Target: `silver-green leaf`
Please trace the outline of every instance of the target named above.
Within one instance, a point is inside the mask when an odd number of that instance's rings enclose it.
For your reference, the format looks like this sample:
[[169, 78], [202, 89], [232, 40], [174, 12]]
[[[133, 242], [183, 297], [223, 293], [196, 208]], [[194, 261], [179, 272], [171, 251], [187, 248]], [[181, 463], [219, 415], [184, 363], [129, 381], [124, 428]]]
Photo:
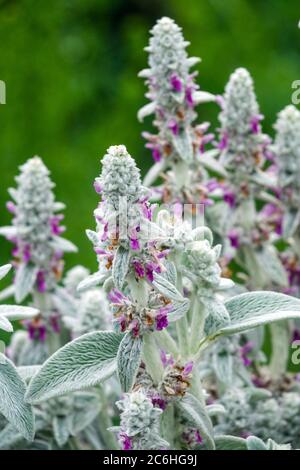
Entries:
[[215, 447], [213, 435], [213, 429], [211, 421], [204, 406], [190, 393], [186, 393], [182, 400], [178, 401], [178, 408], [182, 411], [183, 415], [190, 423], [192, 425], [198, 429], [201, 436], [205, 440], [206, 446], [210, 449], [214, 449]]
[[122, 289], [122, 288], [124, 284], [127, 273], [128, 273], [130, 257], [130, 251], [121, 246], [119, 246], [115, 255], [112, 268], [112, 274], [114, 282], [115, 285], [117, 289]]
[[133, 385], [140, 365], [141, 359], [142, 349], [143, 343], [141, 338], [139, 337], [136, 338], [132, 336], [131, 332], [127, 332], [120, 344], [118, 352], [117, 360], [118, 366], [118, 374], [121, 385], [124, 392], [129, 392]]
[[73, 391], [93, 386], [105, 380], [115, 372], [117, 365], [116, 359], [119, 346], [122, 339], [122, 335], [109, 331], [98, 331], [86, 334], [78, 338], [67, 344], [51, 356], [43, 365], [38, 373], [33, 378], [29, 385], [26, 397], [28, 402], [35, 403]]
[[30, 405], [26, 403], [24, 399], [26, 388], [25, 384], [18, 373], [16, 368], [11, 361], [2, 354], [0, 354], [0, 411], [4, 416], [20, 433], [24, 437], [28, 440], [33, 440], [34, 434], [34, 417], [32, 409]]

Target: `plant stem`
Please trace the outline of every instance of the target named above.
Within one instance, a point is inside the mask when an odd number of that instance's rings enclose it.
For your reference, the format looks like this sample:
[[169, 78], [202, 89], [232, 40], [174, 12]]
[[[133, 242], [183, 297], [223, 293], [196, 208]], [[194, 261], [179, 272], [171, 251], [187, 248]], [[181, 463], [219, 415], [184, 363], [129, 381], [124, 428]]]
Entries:
[[193, 355], [196, 353], [201, 339], [203, 335], [204, 324], [205, 320], [205, 308], [204, 304], [195, 297], [193, 304], [192, 317], [191, 331], [190, 340], [190, 351]]
[[159, 349], [157, 345], [154, 337], [154, 333], [147, 333], [144, 335], [143, 346], [143, 357], [147, 370], [150, 374], [153, 380], [156, 385], [161, 381], [163, 374], [163, 366], [161, 360]]
[[99, 424], [101, 435], [105, 444], [105, 448], [109, 450], [117, 450], [118, 446], [114, 434], [110, 431], [108, 431], [108, 428], [112, 427], [113, 423], [108, 413], [108, 405], [105, 393], [102, 386], [98, 388], [102, 407], [99, 415], [100, 419]]
[[278, 322], [270, 325], [271, 336], [272, 342], [272, 352], [270, 364], [270, 369], [271, 375], [274, 380], [279, 380], [283, 375], [286, 372], [289, 355], [289, 331], [288, 324], [285, 320], [285, 322]]

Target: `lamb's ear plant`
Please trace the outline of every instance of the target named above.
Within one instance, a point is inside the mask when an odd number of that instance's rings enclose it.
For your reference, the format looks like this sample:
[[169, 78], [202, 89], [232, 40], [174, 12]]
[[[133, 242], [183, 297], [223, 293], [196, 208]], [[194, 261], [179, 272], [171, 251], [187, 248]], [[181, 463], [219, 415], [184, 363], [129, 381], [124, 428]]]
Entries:
[[[116, 432], [122, 449], [146, 449], [171, 447], [180, 448], [186, 447], [186, 434], [194, 436], [193, 445], [211, 449], [216, 447], [214, 430], [211, 416], [224, 410], [207, 405], [199, 371], [205, 350], [221, 338], [246, 331], [268, 323], [300, 317], [300, 300], [276, 292], [249, 292], [226, 299], [222, 291], [232, 286], [232, 281], [222, 278], [218, 261], [222, 246], [214, 246], [211, 231], [205, 227], [191, 228], [188, 223], [181, 224], [174, 215], [159, 210], [155, 218], [148, 202], [146, 189], [142, 186], [138, 169], [124, 146], [110, 147], [102, 162], [102, 172], [95, 185], [102, 198], [95, 214], [98, 229], [94, 232], [88, 232], [99, 261], [99, 271], [80, 283], [79, 289], [95, 283], [102, 283], [111, 305], [114, 331], [95, 331], [79, 337], [60, 349], [49, 358], [30, 382], [26, 399], [31, 403], [39, 403], [58, 396], [100, 384], [116, 373], [126, 396], [118, 405], [121, 411], [120, 427], [112, 430]], [[124, 197], [127, 211], [124, 223]]]
[[157, 129], [157, 133], [144, 132], [143, 136], [147, 141], [146, 147], [150, 149], [155, 163], [148, 173], [145, 178], [145, 184], [149, 186], [156, 183], [157, 177], [163, 175], [164, 184], [153, 188], [153, 197], [161, 199], [165, 203], [179, 202], [192, 204], [206, 202], [205, 171], [202, 161], [208, 165], [211, 159], [207, 153], [204, 159], [205, 146], [212, 140], [213, 134], [206, 132], [209, 127], [209, 122], [195, 123], [197, 116], [196, 107], [202, 103], [216, 100], [215, 96], [210, 93], [202, 91], [196, 81], [197, 72], [190, 70], [201, 60], [196, 57], [188, 57], [186, 49], [189, 44], [184, 38], [180, 27], [171, 18], [163, 17], [155, 25], [151, 31], [149, 46], [145, 48], [148, 53], [148, 68], [141, 71], [138, 75], [145, 79], [148, 90], [146, 96], [150, 102], [141, 108], [138, 114], [139, 121], [150, 115], [154, 116], [153, 125]]
[[[34, 436], [34, 417], [32, 407], [26, 403], [24, 399], [26, 388], [25, 383], [12, 362], [0, 351], [0, 417], [3, 421], [7, 421], [13, 425], [24, 438], [31, 441]], [[37, 314], [37, 310], [33, 308], [13, 305], [0, 305], [0, 331], [12, 332], [13, 328], [11, 321], [25, 319], [30, 319]], [[0, 267], [0, 280], [11, 270], [11, 265], [5, 265]]]
[[18, 303], [25, 301], [30, 296], [32, 305], [38, 310], [38, 315], [32, 320], [27, 321], [28, 339], [24, 342], [19, 365], [41, 364], [44, 360], [62, 344], [60, 339], [61, 321], [61, 315], [54, 302], [55, 296], [59, 296], [58, 283], [61, 278], [63, 270], [63, 256], [65, 252], [73, 252], [77, 249], [72, 243], [60, 236], [65, 229], [61, 224], [63, 216], [60, 212], [65, 206], [55, 200], [53, 190], [54, 184], [49, 177], [49, 171], [39, 157], [33, 157], [20, 167], [20, 174], [16, 177], [17, 187], [8, 189], [12, 200], [6, 204], [13, 217], [11, 226], [0, 227], [0, 233], [13, 243], [13, 264], [15, 272], [13, 287], [15, 298]]

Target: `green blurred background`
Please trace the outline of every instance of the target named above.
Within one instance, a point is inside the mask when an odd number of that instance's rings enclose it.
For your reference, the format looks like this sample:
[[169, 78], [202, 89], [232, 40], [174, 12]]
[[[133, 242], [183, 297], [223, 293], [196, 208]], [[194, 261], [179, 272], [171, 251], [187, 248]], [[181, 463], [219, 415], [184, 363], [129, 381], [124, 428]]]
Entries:
[[[192, 42], [188, 53], [202, 57], [202, 63], [198, 66], [201, 88], [214, 93], [222, 93], [229, 74], [238, 66], [246, 66], [253, 75], [262, 112], [266, 115], [265, 130], [271, 131], [277, 111], [291, 101], [291, 82], [300, 78], [299, 65], [299, 32], [297, 28], [300, 12], [295, 0], [55, 0], [48, 2], [40, 0], [0, 0], [0, 42], [1, 46], [0, 79], [7, 83], [7, 104], [0, 106], [0, 225], [8, 224], [11, 218], [6, 211], [7, 187], [12, 185], [18, 166], [34, 154], [40, 155], [50, 169], [56, 185], [57, 198], [67, 204], [66, 217], [67, 231], [66, 236], [78, 245], [80, 252], [68, 258], [68, 266], [80, 262], [95, 270], [96, 264], [94, 253], [84, 234], [85, 228], [94, 228], [93, 212], [98, 199], [93, 189], [93, 181], [100, 171], [100, 158], [110, 144], [125, 144], [144, 172], [153, 163], [150, 154], [146, 151], [140, 134], [145, 127], [137, 122], [136, 111], [146, 102], [144, 97], [145, 89], [142, 80], [137, 78], [138, 71], [146, 66], [146, 53], [142, 50], [148, 41], [148, 31], [157, 19], [163, 15], [171, 16], [182, 26], [186, 39]], [[217, 107], [213, 104], [203, 106], [200, 111], [200, 120], [210, 120], [216, 125]], [[1, 239], [0, 264], [10, 260], [10, 245]]]

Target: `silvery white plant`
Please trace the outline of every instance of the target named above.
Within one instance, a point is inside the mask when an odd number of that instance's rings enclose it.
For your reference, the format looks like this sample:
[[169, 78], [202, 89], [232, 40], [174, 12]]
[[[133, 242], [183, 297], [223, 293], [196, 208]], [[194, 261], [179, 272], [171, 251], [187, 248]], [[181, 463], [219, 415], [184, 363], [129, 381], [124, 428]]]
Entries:
[[267, 391], [263, 389], [255, 389], [251, 388], [233, 388], [227, 391], [225, 395], [221, 398], [220, 402], [227, 410], [226, 415], [220, 415], [219, 422], [217, 428], [219, 432], [226, 434], [232, 434], [239, 437], [246, 437], [254, 434], [264, 440], [271, 438], [278, 442], [283, 443], [292, 444], [293, 448], [299, 448], [300, 442], [300, 422], [299, 418], [300, 404], [299, 387], [292, 391], [285, 391], [280, 394], [268, 395]]
[[278, 166], [278, 180], [280, 193], [280, 199], [283, 205], [283, 235], [286, 239], [299, 233], [300, 218], [299, 205], [300, 182], [300, 152], [299, 148], [300, 142], [299, 134], [300, 130], [300, 112], [294, 105], [289, 105], [282, 110], [278, 115], [277, 121], [274, 126], [276, 133], [273, 150], [277, 158]]
[[[15, 276], [13, 286], [16, 302], [23, 302], [30, 293], [32, 299], [32, 303], [39, 311], [39, 316], [27, 322], [28, 338], [22, 337], [23, 350], [19, 355], [20, 365], [42, 364], [48, 355], [60, 346], [58, 337], [60, 330], [60, 314], [54, 303], [54, 293], [59, 296], [59, 291], [55, 292], [63, 270], [63, 253], [76, 251], [75, 245], [60, 236], [65, 229], [61, 224], [63, 217], [59, 212], [65, 206], [55, 201], [53, 190], [54, 184], [49, 177], [49, 171], [39, 157], [33, 157], [20, 167], [20, 175], [16, 177], [17, 189], [8, 189], [12, 200], [6, 204], [13, 216], [12, 225], [0, 228], [0, 234], [6, 237], [14, 246], [12, 254], [14, 259]], [[21, 335], [19, 335], [18, 347], [21, 348]], [[13, 360], [14, 351], [11, 350]]]
[[[200, 434], [202, 447], [211, 449], [235, 445], [235, 438], [218, 436], [214, 431], [211, 417], [223, 411], [221, 407], [206, 404], [206, 394], [200, 379], [200, 372], [204, 351], [221, 338], [246, 331], [270, 322], [300, 317], [300, 303], [298, 299], [274, 292], [249, 292], [227, 299], [223, 294], [224, 289], [231, 286], [231, 282], [222, 279], [218, 261], [220, 247], [214, 247], [211, 232], [205, 227], [192, 228], [186, 225], [181, 230], [186, 234], [179, 241], [170, 235], [170, 223], [176, 225], [175, 218], [168, 219], [166, 215], [157, 216], [158, 225], [148, 204], [141, 213], [152, 227], [152, 239], [139, 238], [143, 229], [135, 231], [136, 241], [132, 243], [132, 228], [136, 226], [135, 214], [141, 210], [140, 189], [140, 178], [132, 159], [123, 147], [110, 148], [104, 159], [102, 173], [97, 181], [102, 197], [100, 207], [101, 219], [97, 230], [91, 237], [97, 254], [100, 258], [99, 271], [81, 282], [79, 290], [104, 282], [104, 289], [110, 301], [114, 319], [115, 331], [97, 331], [85, 334], [66, 345], [49, 358], [30, 382], [26, 399], [31, 403], [40, 403], [55, 397], [100, 384], [116, 373], [124, 392], [128, 394], [121, 402], [121, 423], [116, 435], [122, 448], [153, 448], [153, 439], [165, 439], [171, 448], [186, 437], [177, 435], [177, 429], [184, 424], [188, 433], [191, 429]], [[128, 219], [129, 235], [125, 240], [117, 236], [120, 232], [118, 223], [111, 232], [109, 223], [118, 211], [119, 196], [125, 197], [128, 189], [129, 213]], [[150, 419], [155, 429], [158, 418], [160, 422], [160, 433], [154, 432], [148, 438], [144, 431], [144, 426]], [[130, 406], [136, 411], [136, 398], [146, 412], [141, 422], [132, 411]], [[114, 181], [104, 190], [103, 181], [112, 171], [116, 171]], [[147, 273], [145, 260], [156, 259], [156, 264]], [[243, 438], [237, 445], [247, 448], [248, 442]], [[166, 232], [160, 219], [167, 220], [169, 227]], [[123, 177], [129, 168], [134, 179]], [[94, 214], [99, 224], [99, 210]], [[128, 165], [118, 164], [125, 159]], [[139, 188], [133, 195], [132, 187]]]
[[[280, 212], [271, 202], [277, 199], [264, 189], [272, 189], [276, 182], [275, 177], [271, 172], [266, 170], [266, 163], [270, 157], [270, 138], [262, 133], [260, 122], [263, 118], [260, 113], [254, 90], [253, 81], [247, 69], [239, 68], [231, 76], [225, 88], [225, 92], [221, 102], [220, 123], [219, 162], [224, 168], [226, 175], [223, 182], [212, 181], [209, 186], [213, 194], [222, 199], [209, 209], [212, 226], [223, 240], [223, 253], [227, 264], [233, 257], [248, 273], [247, 285], [252, 289], [263, 288], [269, 288], [274, 284], [280, 286], [287, 287], [288, 283], [287, 277], [276, 249], [273, 245], [274, 234], [280, 223]], [[264, 203], [263, 209], [257, 210], [257, 200]]]
[[195, 80], [197, 73], [190, 70], [201, 60], [195, 57], [188, 57], [186, 49], [189, 44], [184, 38], [180, 27], [171, 19], [163, 16], [155, 25], [152, 30], [149, 45], [146, 49], [148, 53], [148, 68], [141, 71], [138, 76], [146, 79], [148, 90], [146, 97], [151, 101], [139, 110], [138, 117], [141, 122], [147, 115], [154, 115], [153, 125], [158, 129], [157, 134], [146, 132], [142, 133], [147, 141], [146, 147], [150, 149], [156, 163], [150, 170], [145, 179], [145, 184], [152, 185], [161, 172], [165, 172], [164, 177], [165, 181], [163, 187], [156, 187], [154, 193], [156, 197], [160, 195], [161, 199], [167, 203], [176, 201], [181, 202], [199, 203], [205, 200], [207, 191], [203, 180], [206, 171], [200, 163], [206, 144], [212, 140], [213, 134], [205, 134], [210, 123], [195, 124], [194, 122], [197, 117], [196, 108], [199, 104], [210, 101], [215, 101], [214, 95], [200, 90]]

